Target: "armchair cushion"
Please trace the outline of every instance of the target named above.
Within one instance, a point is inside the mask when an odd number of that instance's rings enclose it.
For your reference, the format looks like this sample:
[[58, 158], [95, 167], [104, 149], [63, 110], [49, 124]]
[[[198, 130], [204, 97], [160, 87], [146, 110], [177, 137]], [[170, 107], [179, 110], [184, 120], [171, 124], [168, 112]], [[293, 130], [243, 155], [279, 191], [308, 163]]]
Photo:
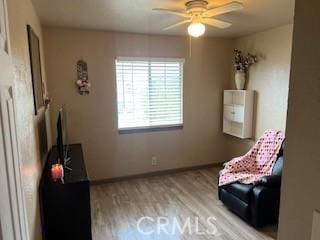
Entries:
[[252, 194], [252, 190], [254, 186], [253, 184], [244, 184], [237, 182], [236, 182], [222, 187], [223, 189], [237, 197], [243, 201], [247, 203], [249, 203], [251, 194]]

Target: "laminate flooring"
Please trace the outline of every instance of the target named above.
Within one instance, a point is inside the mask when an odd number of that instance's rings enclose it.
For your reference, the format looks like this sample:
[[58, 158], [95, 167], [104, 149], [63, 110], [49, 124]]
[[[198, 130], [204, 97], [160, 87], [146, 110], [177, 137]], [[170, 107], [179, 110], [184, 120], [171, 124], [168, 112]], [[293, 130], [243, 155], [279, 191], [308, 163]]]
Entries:
[[248, 225], [243, 221], [231, 212], [218, 200], [217, 191], [217, 178], [220, 168], [210, 168], [150, 177], [140, 178], [91, 186], [92, 230], [94, 240], [184, 240], [188, 239], [197, 240], [271, 240], [276, 238], [277, 226], [270, 226], [259, 231]]

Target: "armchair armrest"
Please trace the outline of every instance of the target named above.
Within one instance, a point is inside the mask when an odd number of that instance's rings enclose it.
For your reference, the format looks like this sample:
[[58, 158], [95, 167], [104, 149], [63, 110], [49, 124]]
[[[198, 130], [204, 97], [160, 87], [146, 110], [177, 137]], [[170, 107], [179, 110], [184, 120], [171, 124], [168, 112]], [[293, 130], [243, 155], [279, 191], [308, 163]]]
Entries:
[[259, 180], [259, 185], [261, 185], [269, 187], [280, 187], [281, 183], [281, 176], [277, 175], [270, 175], [272, 176], [268, 176], [262, 177], [260, 181]]
[[273, 223], [277, 221], [279, 212], [280, 198], [280, 188], [258, 185], [253, 188], [253, 198], [250, 206], [251, 208], [251, 214], [252, 218], [251, 221], [252, 225], [256, 227], [260, 227], [265, 225], [269, 223]]

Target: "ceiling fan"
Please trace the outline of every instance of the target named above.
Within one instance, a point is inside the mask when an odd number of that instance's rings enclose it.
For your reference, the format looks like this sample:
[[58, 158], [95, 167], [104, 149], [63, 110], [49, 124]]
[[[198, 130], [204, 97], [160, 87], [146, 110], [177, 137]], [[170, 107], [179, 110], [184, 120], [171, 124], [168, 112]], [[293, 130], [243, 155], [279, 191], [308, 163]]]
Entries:
[[231, 26], [232, 24], [228, 22], [223, 21], [213, 18], [214, 17], [223, 14], [231, 12], [240, 10], [244, 8], [242, 3], [236, 1], [217, 7], [212, 8], [208, 8], [208, 2], [204, 0], [191, 0], [185, 3], [185, 10], [175, 10], [160, 8], [153, 8], [154, 11], [158, 11], [176, 15], [187, 19], [171, 25], [164, 28], [164, 30], [168, 30], [184, 24], [190, 23], [188, 29], [188, 34], [194, 37], [198, 37], [204, 34], [205, 30], [205, 24], [211, 26], [223, 29]]

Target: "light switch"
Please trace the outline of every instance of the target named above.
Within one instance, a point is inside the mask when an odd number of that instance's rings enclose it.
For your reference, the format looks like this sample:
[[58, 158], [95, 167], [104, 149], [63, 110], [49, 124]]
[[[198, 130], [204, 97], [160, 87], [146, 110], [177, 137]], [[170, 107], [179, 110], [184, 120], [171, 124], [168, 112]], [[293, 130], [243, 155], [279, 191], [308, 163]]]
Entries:
[[311, 240], [320, 240], [320, 212], [319, 210], [315, 210], [313, 214], [313, 218], [312, 231]]

